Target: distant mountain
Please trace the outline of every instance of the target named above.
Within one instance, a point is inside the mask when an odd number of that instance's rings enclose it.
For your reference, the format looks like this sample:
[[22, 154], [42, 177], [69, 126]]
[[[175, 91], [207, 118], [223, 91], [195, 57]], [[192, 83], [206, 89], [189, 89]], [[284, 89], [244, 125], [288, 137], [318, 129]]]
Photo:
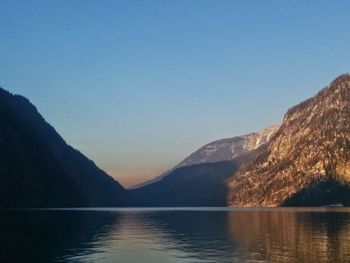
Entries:
[[241, 136], [236, 137], [217, 140], [210, 143], [202, 147], [198, 150], [193, 153], [176, 166], [175, 168], [177, 168], [194, 165], [194, 164], [209, 163], [219, 162], [232, 160], [249, 152], [255, 149], [269, 141], [271, 137], [275, 134], [279, 127], [279, 125], [274, 125], [266, 128], [259, 132], [256, 132]]
[[12, 94], [0, 88], [0, 207], [62, 207], [85, 206], [114, 206], [125, 205], [127, 200], [127, 194], [121, 185], [97, 167], [94, 163], [79, 152], [68, 145], [60, 136], [42, 117], [34, 106], [24, 97]]
[[275, 133], [279, 126], [275, 125], [267, 128], [260, 132], [212, 142], [204, 146], [192, 154], [171, 170], [157, 178], [129, 191], [135, 205], [140, 206], [226, 206], [226, 201], [227, 189], [225, 183], [226, 180], [233, 175], [240, 166], [242, 162], [248, 158], [247, 154], [261, 145], [267, 142]]
[[341, 75], [328, 86], [313, 97], [291, 108], [286, 114], [282, 125], [274, 137], [266, 144], [255, 151], [255, 158], [251, 161], [246, 163], [228, 182], [229, 191], [228, 198], [229, 205], [236, 206], [315, 206], [337, 204], [350, 205], [350, 75]]
[[183, 167], [174, 170], [160, 180], [151, 184], [146, 185], [140, 188], [129, 190], [129, 193], [131, 200], [133, 206], [191, 206], [225, 206], [227, 193], [226, 189], [225, 182], [238, 168], [240, 164], [240, 161], [227, 161], [225, 162], [199, 164], [191, 166]]
[[140, 184], [130, 188], [132, 189], [136, 189], [156, 182], [160, 180], [165, 177], [178, 168], [190, 166], [199, 164], [221, 162], [230, 161], [240, 156], [244, 155], [253, 150], [264, 144], [275, 134], [279, 127], [279, 125], [274, 125], [266, 128], [259, 132], [256, 132], [241, 136], [217, 140], [209, 143], [197, 150], [186, 158], [172, 169], [153, 179]]

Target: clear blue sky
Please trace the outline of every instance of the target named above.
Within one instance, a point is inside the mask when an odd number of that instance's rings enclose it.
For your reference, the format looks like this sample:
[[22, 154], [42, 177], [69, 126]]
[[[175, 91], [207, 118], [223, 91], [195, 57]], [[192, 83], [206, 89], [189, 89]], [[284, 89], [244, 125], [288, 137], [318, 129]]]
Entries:
[[59, 132], [65, 139], [126, 185], [154, 176], [174, 165], [200, 146], [218, 138], [230, 137], [258, 130], [268, 125], [281, 122], [284, 113], [291, 106], [312, 95], [341, 73], [350, 71], [350, 1], [208, 1], [204, 0], [114, 1], [47, 1], [1, 1], [0, 3], [0, 86], [29, 98], [44, 116]]

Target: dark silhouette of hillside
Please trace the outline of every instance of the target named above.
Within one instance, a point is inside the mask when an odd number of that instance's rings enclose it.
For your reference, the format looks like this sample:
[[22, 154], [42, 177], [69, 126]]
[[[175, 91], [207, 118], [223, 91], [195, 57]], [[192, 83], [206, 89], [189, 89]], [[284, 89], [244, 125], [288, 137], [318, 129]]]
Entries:
[[126, 192], [120, 184], [100, 169], [90, 160], [67, 144], [57, 132], [43, 118], [29, 100], [21, 96], [12, 94], [0, 88], [0, 207], [66, 207], [89, 206], [118, 206], [126, 204]]

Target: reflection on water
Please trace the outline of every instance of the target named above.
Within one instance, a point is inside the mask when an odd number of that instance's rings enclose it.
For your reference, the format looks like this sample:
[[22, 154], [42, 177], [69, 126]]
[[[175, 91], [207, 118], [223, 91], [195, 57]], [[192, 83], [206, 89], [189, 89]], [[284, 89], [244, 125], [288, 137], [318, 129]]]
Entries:
[[34, 211], [29, 211], [7, 212], [4, 211], [0, 213], [0, 240], [1, 262], [65, 262], [65, 258], [74, 255], [74, 257], [88, 253], [93, 254], [99, 252], [100, 246], [107, 236], [118, 223], [119, 214], [106, 213], [78, 212]]
[[229, 213], [228, 220], [229, 230], [232, 236], [236, 239], [244, 253], [251, 260], [274, 262], [349, 262], [350, 258], [350, 214], [346, 213], [316, 212], [312, 213], [280, 212], [252, 212], [248, 213]]
[[222, 209], [144, 210], [107, 209], [99, 210], [4, 211], [0, 212], [0, 240], [1, 262], [150, 262], [154, 263], [161, 262], [350, 262], [350, 210], [343, 209], [315, 210], [281, 209], [275, 210], [238, 210]]

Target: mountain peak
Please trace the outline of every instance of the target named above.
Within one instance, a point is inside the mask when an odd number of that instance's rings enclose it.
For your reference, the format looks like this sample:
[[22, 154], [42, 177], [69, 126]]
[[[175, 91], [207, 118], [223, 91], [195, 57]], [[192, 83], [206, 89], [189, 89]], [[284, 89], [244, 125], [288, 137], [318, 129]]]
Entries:
[[349, 102], [348, 98], [350, 97], [350, 75], [348, 74], [342, 74], [332, 81], [329, 86], [328, 86], [319, 92], [315, 97], [319, 97], [322, 99], [326, 97], [332, 96], [336, 98], [337, 99], [345, 99], [347, 103]]
[[5, 89], [0, 86], [0, 95], [12, 95], [9, 91]]
[[330, 84], [320, 91], [314, 96], [296, 105], [288, 110], [284, 117], [283, 123], [287, 123], [291, 120], [295, 119], [302, 113], [310, 112], [310, 114], [315, 113], [319, 113], [327, 111], [333, 108], [342, 108], [349, 104], [350, 104], [350, 74], [342, 74], [332, 81]]
[[350, 82], [350, 74], [348, 73], [344, 73], [346, 74], [342, 74], [337, 77], [331, 82], [330, 86], [333, 86], [342, 84], [348, 82]]

